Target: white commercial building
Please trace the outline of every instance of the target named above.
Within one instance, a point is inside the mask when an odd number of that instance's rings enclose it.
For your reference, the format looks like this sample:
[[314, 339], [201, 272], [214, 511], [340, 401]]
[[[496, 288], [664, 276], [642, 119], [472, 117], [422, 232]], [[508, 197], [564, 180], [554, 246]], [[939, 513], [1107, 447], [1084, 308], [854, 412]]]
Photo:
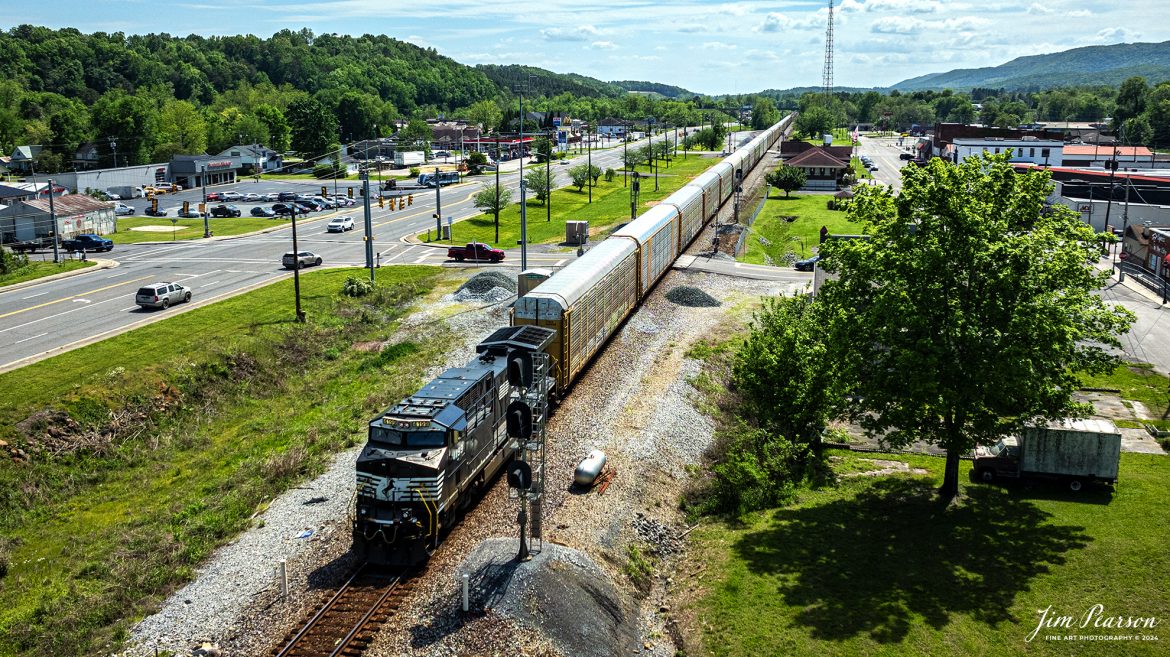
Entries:
[[973, 156], [978, 156], [983, 153], [999, 154], [1011, 152], [1010, 162], [1021, 163], [1026, 162], [1044, 166], [1062, 166], [1064, 142], [1057, 140], [1043, 140], [1032, 137], [1025, 137], [1017, 139], [986, 137], [984, 138], [957, 138], [952, 141], [951, 158], [955, 163]]

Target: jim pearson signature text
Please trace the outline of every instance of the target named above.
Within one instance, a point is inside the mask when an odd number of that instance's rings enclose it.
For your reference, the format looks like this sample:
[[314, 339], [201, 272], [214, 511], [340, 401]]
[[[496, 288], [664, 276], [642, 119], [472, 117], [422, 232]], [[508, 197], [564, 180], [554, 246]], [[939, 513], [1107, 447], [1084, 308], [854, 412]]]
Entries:
[[1112, 616], [1106, 615], [1104, 606], [1096, 603], [1080, 616], [1058, 615], [1053, 613], [1051, 605], [1037, 612], [1040, 617], [1038, 624], [1025, 640], [1030, 643], [1043, 629], [1099, 628], [1114, 629], [1154, 629], [1158, 624], [1158, 619], [1153, 617]]

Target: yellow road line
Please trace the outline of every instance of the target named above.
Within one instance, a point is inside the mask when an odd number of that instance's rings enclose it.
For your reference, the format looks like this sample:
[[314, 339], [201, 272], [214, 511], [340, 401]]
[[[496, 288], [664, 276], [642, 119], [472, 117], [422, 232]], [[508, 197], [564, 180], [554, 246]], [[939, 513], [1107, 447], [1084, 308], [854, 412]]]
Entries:
[[76, 294], [11, 312], [0, 314], [0, 318], [3, 318], [48, 306], [99, 292], [117, 287], [153, 278], [153, 276], [148, 276], [118, 283]]

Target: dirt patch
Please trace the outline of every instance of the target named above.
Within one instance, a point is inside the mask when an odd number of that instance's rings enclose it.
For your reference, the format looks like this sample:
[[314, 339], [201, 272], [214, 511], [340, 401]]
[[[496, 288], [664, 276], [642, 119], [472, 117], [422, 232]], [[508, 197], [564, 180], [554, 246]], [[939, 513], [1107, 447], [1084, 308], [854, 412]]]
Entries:
[[[919, 468], [912, 468], [906, 462], [880, 459], [857, 459], [860, 461], [871, 465], [874, 469], [857, 472], [846, 473], [839, 475], [844, 478], [861, 476], [868, 477], [876, 477], [897, 474], [928, 475], [929, 471]], [[830, 457], [830, 461], [841, 461], [840, 457]]]

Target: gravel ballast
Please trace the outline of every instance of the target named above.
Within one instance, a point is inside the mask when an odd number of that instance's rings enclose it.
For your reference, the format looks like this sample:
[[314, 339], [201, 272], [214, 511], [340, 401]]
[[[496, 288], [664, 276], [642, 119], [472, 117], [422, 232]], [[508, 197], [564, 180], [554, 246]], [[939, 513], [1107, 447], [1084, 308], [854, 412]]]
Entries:
[[671, 289], [666, 293], [666, 298], [677, 305], [689, 307], [716, 307], [720, 305], [719, 301], [703, 290], [690, 286], [679, 286]]

